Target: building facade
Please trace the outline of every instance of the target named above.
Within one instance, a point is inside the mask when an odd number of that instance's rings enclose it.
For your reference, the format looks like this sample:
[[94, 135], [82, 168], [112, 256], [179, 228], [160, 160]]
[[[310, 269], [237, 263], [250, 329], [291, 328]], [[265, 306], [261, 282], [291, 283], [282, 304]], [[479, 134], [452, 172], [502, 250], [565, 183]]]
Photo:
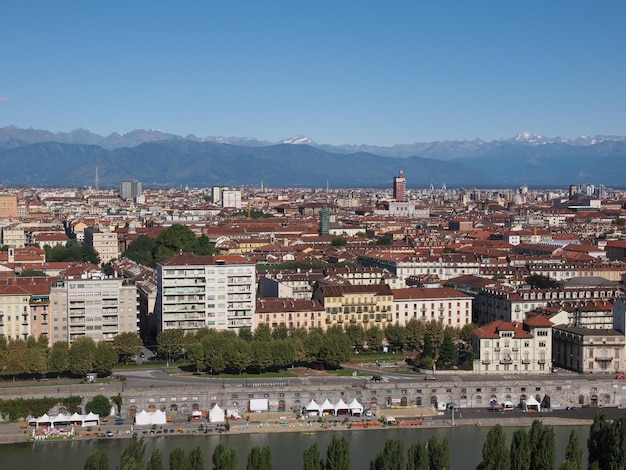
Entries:
[[472, 297], [455, 289], [442, 287], [440, 288], [405, 288], [392, 290], [394, 298], [393, 319], [397, 324], [404, 326], [412, 319], [424, 321], [439, 321], [445, 325], [460, 328], [472, 322]]
[[111, 278], [92, 278], [90, 279], [63, 279], [58, 281], [51, 287], [50, 300], [51, 324], [49, 338], [51, 344], [58, 341], [67, 341], [71, 343], [78, 338], [86, 336], [98, 341], [110, 341], [118, 334], [126, 332], [138, 333], [138, 315], [137, 292], [135, 285], [121, 279]]
[[206, 327], [222, 330], [237, 330], [244, 327], [252, 328], [256, 294], [256, 267], [244, 258], [236, 255], [218, 256], [199, 256], [189, 253], [181, 253], [157, 265], [157, 299], [155, 308], [160, 331], [171, 329], [182, 329], [189, 332], [194, 332], [201, 328]]

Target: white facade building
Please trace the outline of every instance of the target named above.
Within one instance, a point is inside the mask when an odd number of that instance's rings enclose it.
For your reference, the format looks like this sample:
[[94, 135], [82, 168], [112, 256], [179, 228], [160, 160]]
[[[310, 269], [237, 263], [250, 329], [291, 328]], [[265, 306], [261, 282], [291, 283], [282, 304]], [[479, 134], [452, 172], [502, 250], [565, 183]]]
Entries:
[[462, 292], [451, 288], [444, 287], [440, 288], [410, 288], [392, 289], [394, 298], [393, 319], [397, 324], [404, 326], [412, 319], [427, 321], [435, 320], [447, 325], [460, 328], [472, 322], [472, 297]]
[[159, 331], [170, 329], [181, 329], [192, 332], [204, 327], [222, 330], [232, 329], [237, 330], [243, 327], [252, 327], [256, 298], [256, 267], [241, 256], [232, 255], [224, 256], [200, 256], [189, 253], [182, 253], [157, 265], [157, 303], [155, 309], [158, 316]]

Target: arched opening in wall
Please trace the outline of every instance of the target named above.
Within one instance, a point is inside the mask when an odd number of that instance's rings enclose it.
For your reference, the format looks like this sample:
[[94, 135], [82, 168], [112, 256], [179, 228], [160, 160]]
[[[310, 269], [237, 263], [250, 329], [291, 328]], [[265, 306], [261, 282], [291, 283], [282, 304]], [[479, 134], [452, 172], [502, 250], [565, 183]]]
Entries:
[[438, 400], [436, 395], [431, 395], [430, 401], [430, 405], [436, 408], [438, 403]]
[[520, 406], [525, 400], [526, 402], [527, 396], [526, 394], [521, 394], [520, 397]]
[[591, 398], [590, 403], [592, 407], [597, 407], [598, 405], [598, 396], [595, 394], [591, 396]]
[[198, 403], [193, 403], [192, 406], [192, 411], [199, 411], [200, 409], [200, 407]]
[[60, 406], [58, 409], [58, 413], [61, 414], [68, 414], [67, 408], [64, 406]]
[[474, 399], [474, 403], [476, 407], [479, 407], [483, 405], [482, 400], [482, 396], [480, 395], [476, 395]]
[[170, 407], [170, 412], [176, 412], [178, 411], [178, 407], [177, 404], [171, 404]]
[[400, 402], [400, 406], [402, 406], [406, 407], [408, 404], [408, 400], [406, 396], [402, 396]]
[[148, 412], [153, 412], [157, 410], [155, 409], [157, 409], [155, 404], [150, 404], [148, 407]]
[[370, 409], [373, 413], [374, 412], [378, 409], [378, 404], [377, 399], [376, 397], [372, 397], [370, 400]]
[[302, 409], [300, 400], [298, 399], [294, 401], [294, 411], [300, 411]]
[[420, 396], [419, 395], [416, 399], [416, 405], [418, 406], [422, 406], [423, 400], [424, 399]]
[[386, 398], [385, 396], [385, 402], [388, 407], [391, 406], [392, 402], [392, 398], [391, 396], [387, 396]]
[[464, 408], [468, 407], [467, 406], [467, 396], [464, 394], [463, 393], [460, 397], [459, 403], [459, 407]]
[[285, 412], [286, 405], [284, 400], [279, 400], [278, 405], [278, 412]]
[[584, 405], [585, 403], [585, 399], [584, 395], [579, 395], [578, 398], [578, 404], [580, 405]]
[[128, 415], [130, 418], [134, 418], [137, 413], [137, 408], [135, 405], [131, 405], [133, 406], [130, 406], [128, 411]]
[[188, 414], [188, 406], [187, 404], [183, 404], [182, 406], [181, 404], [181, 413], [184, 414]]
[[496, 395], [492, 394], [489, 399], [489, 405], [492, 406], [496, 405], [498, 402]]
[[611, 397], [609, 394], [606, 394], [602, 395], [602, 404], [603, 406], [607, 406], [611, 404]]
[[507, 401], [511, 402], [512, 401], [511, 397], [512, 398], [510, 394], [507, 394], [505, 398], [505, 401]]
[[165, 404], [164, 404], [160, 406], [160, 411], [165, 412], [166, 412], [166, 408], [167, 408]]

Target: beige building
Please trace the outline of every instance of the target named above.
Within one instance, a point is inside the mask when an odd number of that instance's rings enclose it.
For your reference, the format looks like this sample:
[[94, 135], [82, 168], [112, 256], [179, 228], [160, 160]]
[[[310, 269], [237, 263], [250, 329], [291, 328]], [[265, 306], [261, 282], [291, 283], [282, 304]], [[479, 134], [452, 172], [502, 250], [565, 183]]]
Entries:
[[280, 326], [284, 326], [290, 329], [297, 329], [301, 328], [310, 331], [316, 328], [326, 329], [326, 316], [324, 307], [319, 301], [315, 300], [295, 299], [285, 298], [256, 299], [256, 309], [254, 315], [253, 328], [256, 329], [259, 325], [266, 324], [272, 330]]
[[2, 237], [2, 241], [1, 245], [5, 245], [14, 248], [24, 248], [26, 245], [26, 234], [23, 228], [18, 225], [10, 225], [8, 226], [2, 227], [1, 232]]
[[84, 243], [89, 246], [93, 247], [98, 253], [100, 258], [100, 263], [106, 263], [119, 257], [117, 233], [110, 231], [101, 231], [97, 225], [84, 229]]
[[393, 322], [393, 292], [387, 284], [376, 284], [374, 285], [347, 285], [343, 286], [329, 285], [322, 285], [313, 292], [313, 299], [320, 301], [324, 307], [326, 328], [337, 325], [361, 324], [366, 330], [374, 324], [382, 328], [387, 324]]
[[17, 217], [18, 213], [17, 208], [17, 195], [13, 194], [0, 194], [0, 218], [13, 218]]
[[547, 374], [551, 372], [552, 352], [552, 322], [540, 316], [527, 319], [523, 322], [510, 322], [499, 320], [473, 330], [473, 348], [478, 357], [474, 362], [474, 372], [481, 374]]
[[78, 337], [87, 336], [97, 341], [106, 340], [111, 340], [117, 335], [124, 332], [138, 333], [138, 311], [136, 286], [121, 279], [111, 278], [94, 278], [92, 279], [66, 279], [60, 280], [52, 286], [50, 294], [50, 306], [51, 318], [50, 339], [51, 343], [58, 341], [67, 341], [71, 343]]
[[553, 348], [555, 365], [567, 369], [583, 373], [613, 373], [625, 370], [624, 356], [625, 350], [625, 337], [623, 333], [614, 329], [594, 329], [564, 325], [565, 324], [553, 327]]
[[472, 322], [472, 297], [455, 289], [442, 287], [440, 288], [412, 288], [392, 289], [394, 298], [393, 319], [397, 324], [404, 326], [412, 319], [427, 321], [436, 320], [447, 326], [460, 328]]

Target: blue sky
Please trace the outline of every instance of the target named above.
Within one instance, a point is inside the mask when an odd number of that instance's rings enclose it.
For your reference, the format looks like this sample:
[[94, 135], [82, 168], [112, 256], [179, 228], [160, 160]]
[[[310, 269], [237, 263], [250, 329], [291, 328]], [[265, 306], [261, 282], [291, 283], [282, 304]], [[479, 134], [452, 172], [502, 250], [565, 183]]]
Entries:
[[248, 136], [273, 141], [296, 135], [307, 135], [318, 143], [387, 145], [444, 140], [509, 138], [523, 131], [570, 138], [585, 134], [626, 135], [626, 1], [604, 1], [415, 1], [222, 1], [38, 1], [5, 1], [0, 11], [0, 127], [11, 125], [66, 132], [81, 127], [104, 135], [136, 129], [158, 129], [180, 135]]

